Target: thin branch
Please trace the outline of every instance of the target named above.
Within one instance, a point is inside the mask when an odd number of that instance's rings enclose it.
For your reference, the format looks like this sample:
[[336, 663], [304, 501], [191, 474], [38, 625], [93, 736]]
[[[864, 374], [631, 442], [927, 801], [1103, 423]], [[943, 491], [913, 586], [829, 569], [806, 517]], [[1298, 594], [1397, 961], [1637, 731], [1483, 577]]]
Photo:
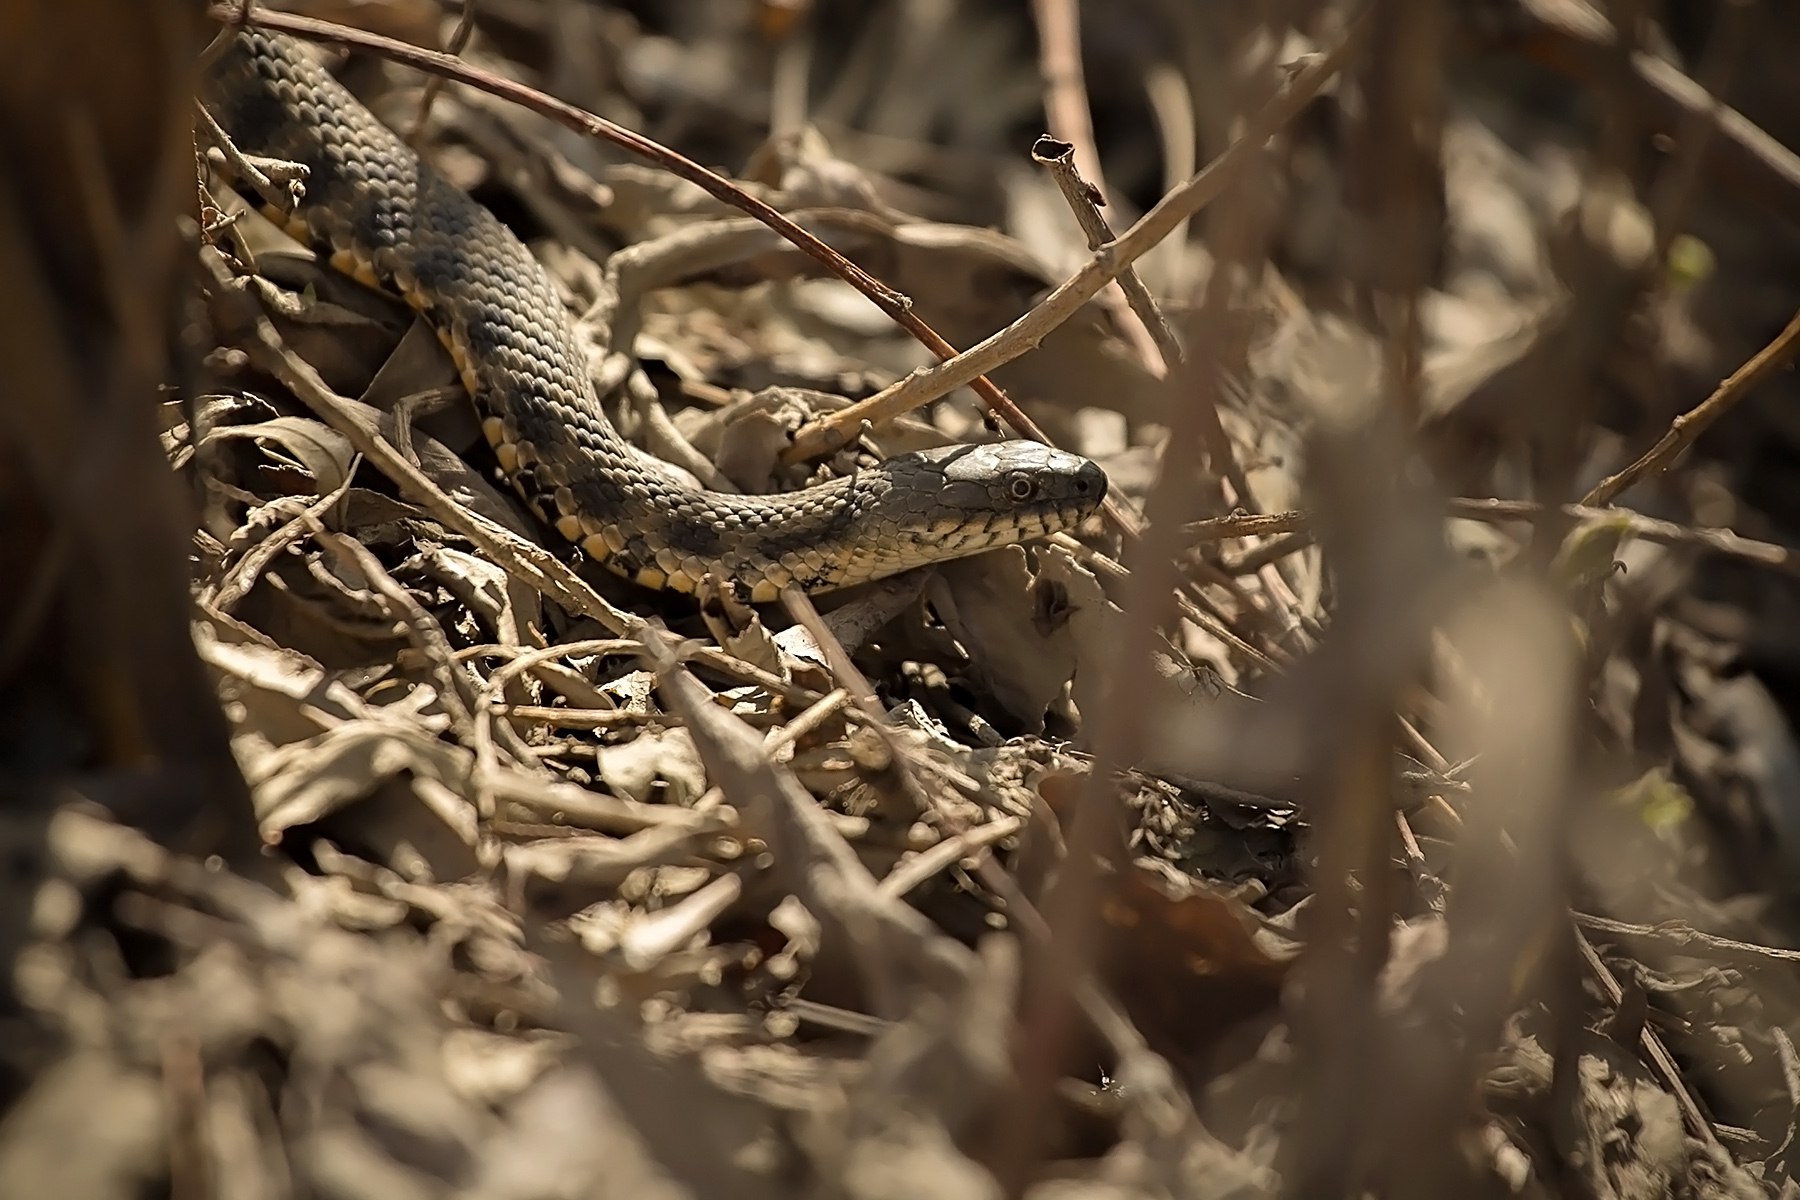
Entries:
[[1601, 481], [1583, 499], [1583, 504], [1591, 506], [1605, 505], [1647, 475], [1664, 471], [1710, 426], [1739, 402], [1755, 385], [1791, 362], [1800, 348], [1800, 311], [1796, 313], [1785, 328], [1766, 346], [1729, 377], [1701, 404], [1675, 418], [1669, 429], [1651, 449], [1623, 470]]
[[[1625, 521], [1629, 534], [1657, 544], [1697, 547], [1792, 574], [1800, 574], [1800, 559], [1792, 549], [1772, 543], [1746, 538], [1729, 529], [1688, 526], [1652, 518], [1626, 509], [1593, 507], [1586, 505], [1560, 505], [1560, 515], [1575, 521]], [[1490, 523], [1531, 522], [1543, 516], [1545, 506], [1533, 503], [1480, 498], [1462, 498], [1449, 501], [1449, 512], [1454, 516]]]
[[1578, 912], [1573, 915], [1578, 925], [1608, 939], [1633, 941], [1653, 946], [1661, 953], [1727, 963], [1742, 969], [1792, 971], [1800, 962], [1800, 951], [1747, 942], [1704, 932], [1683, 921], [1673, 920], [1652, 925], [1636, 924]]
[[[1097, 209], [1108, 203], [1108, 190], [1095, 139], [1083, 67], [1079, 0], [1033, 0], [1034, 19], [1038, 34], [1039, 67], [1044, 86], [1044, 107], [1051, 138], [1070, 149], [1068, 172], [1085, 180], [1079, 203], [1071, 195], [1063, 177], [1056, 180], [1073, 206], [1093, 249], [1112, 239], [1111, 231], [1096, 233], [1095, 223], [1105, 229]], [[1148, 369], [1155, 371], [1174, 362], [1173, 341], [1165, 324], [1144, 305], [1150, 294], [1139, 283], [1139, 294], [1132, 293], [1129, 274], [1119, 279], [1120, 290], [1106, 289], [1101, 298], [1116, 313], [1125, 334]], [[1092, 215], [1092, 222], [1082, 211], [1084, 206]], [[1124, 312], [1121, 299], [1130, 307]]]
[[1727, 0], [1718, 6], [1722, 13], [1709, 42], [1700, 72], [1701, 86], [1711, 103], [1705, 108], [1696, 107], [1683, 116], [1670, 162], [1657, 179], [1649, 200], [1655, 227], [1657, 262], [1666, 262], [1675, 237], [1681, 231], [1712, 142], [1727, 109], [1724, 99], [1750, 43], [1758, 7], [1756, 0]]
[[[1068, 140], [1046, 135], [1037, 139], [1032, 152], [1033, 160], [1048, 170], [1085, 235], [1090, 250], [1098, 250], [1114, 239], [1115, 232], [1099, 207], [1105, 202], [1101, 185], [1088, 178], [1079, 164], [1079, 145]], [[1134, 267], [1126, 266], [1117, 281], [1132, 309], [1150, 335], [1164, 365], [1171, 365], [1181, 360], [1181, 346], [1160, 310], [1154, 298]]]
[[[1455, 498], [1447, 502], [1447, 515], [1491, 524], [1528, 523], [1539, 520], [1554, 508], [1556, 514], [1570, 521], [1625, 521], [1629, 534], [1657, 544], [1697, 547], [1792, 574], [1800, 574], [1800, 557], [1795, 550], [1773, 543], [1747, 538], [1729, 529], [1689, 526], [1654, 518], [1626, 509], [1578, 504], [1548, 506], [1535, 502], [1482, 498]], [[1281, 554], [1292, 553], [1312, 543], [1312, 523], [1305, 511], [1293, 510], [1264, 516], [1239, 513], [1187, 525], [1186, 532], [1193, 540], [1203, 542], [1272, 535], [1305, 535], [1280, 545]], [[1233, 572], [1244, 570], [1240, 563]]]
[[[1663, 58], [1641, 51], [1632, 56], [1630, 77], [1635, 100], [1661, 133], [1676, 137], [1689, 115], [1700, 113], [1716, 131], [1719, 140], [1707, 159], [1723, 194], [1745, 194], [1791, 225], [1800, 226], [1800, 157], [1736, 110], [1717, 102], [1699, 84]], [[1616, 54], [1617, 32], [1603, 15], [1582, 0], [1518, 0], [1493, 43], [1509, 46], [1577, 80], [1589, 80], [1607, 75]]]
[[[432, 109], [444, 83], [444, 77], [434, 75], [427, 79], [420, 99], [419, 106], [411, 127], [406, 136], [407, 142], [416, 147], [425, 130]], [[445, 52], [453, 56], [461, 56], [475, 28], [476, 5], [475, 0], [462, 0], [458, 22], [445, 46]]]

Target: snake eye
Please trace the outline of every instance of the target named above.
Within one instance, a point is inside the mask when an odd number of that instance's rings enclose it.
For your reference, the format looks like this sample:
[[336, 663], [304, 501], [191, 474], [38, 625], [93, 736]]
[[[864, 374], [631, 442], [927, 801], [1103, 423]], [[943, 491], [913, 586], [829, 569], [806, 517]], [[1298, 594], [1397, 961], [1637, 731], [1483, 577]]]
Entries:
[[1018, 503], [1030, 500], [1037, 492], [1037, 483], [1027, 475], [1019, 474], [1013, 476], [1008, 482], [1008, 491], [1011, 498]]

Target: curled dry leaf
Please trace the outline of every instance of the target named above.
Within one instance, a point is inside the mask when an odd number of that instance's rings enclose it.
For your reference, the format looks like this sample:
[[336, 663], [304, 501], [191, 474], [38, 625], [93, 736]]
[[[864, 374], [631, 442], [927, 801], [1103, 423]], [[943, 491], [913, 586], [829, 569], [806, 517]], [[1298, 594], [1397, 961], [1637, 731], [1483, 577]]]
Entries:
[[691, 807], [707, 789], [708, 779], [690, 729], [671, 728], [663, 730], [646, 730], [624, 744], [600, 747], [597, 753], [597, 772], [601, 781], [617, 794], [638, 801], [655, 800], [678, 807]]
[[1010, 547], [977, 558], [944, 564], [937, 573], [941, 586], [933, 591], [934, 607], [968, 656], [974, 684], [997, 703], [1024, 731], [1042, 732], [1046, 712], [1062, 696], [1077, 667], [1076, 639], [1069, 620], [1065, 593], [1055, 582], [1032, 572], [1020, 547]]
[[317, 496], [333, 492], [345, 483], [355, 458], [355, 451], [344, 437], [321, 422], [307, 418], [285, 416], [247, 425], [216, 427], [200, 440], [202, 448], [235, 439], [248, 439], [276, 447], [291, 456], [291, 464], [301, 467], [310, 479], [309, 491]]
[[1285, 977], [1299, 956], [1301, 942], [1270, 923], [1229, 892], [1185, 876], [1155, 860], [1139, 860], [1110, 879], [1099, 902], [1108, 944], [1102, 969], [1140, 1029], [1158, 1051], [1188, 1061], [1205, 1053], [1213, 1038], [1223, 1036], [1254, 1015], [1268, 1012], [1277, 1004]]
[[246, 779], [252, 785], [262, 836], [274, 842], [292, 827], [316, 822], [349, 804], [365, 799], [386, 781], [409, 773], [445, 782], [466, 779], [472, 764], [466, 752], [442, 743], [420, 726], [399, 721], [371, 719], [338, 727], [313, 738], [276, 748], [246, 769]]
[[789, 447], [793, 434], [816, 413], [786, 388], [757, 394], [721, 410], [707, 423], [716, 429], [716, 448], [697, 442], [713, 454], [722, 472], [747, 493], [764, 491], [775, 478], [781, 454]]
[[455, 365], [428, 323], [421, 318], [413, 320], [391, 353], [383, 361], [359, 400], [386, 413], [414, 398], [439, 393], [443, 397], [429, 411], [439, 427], [454, 425], [458, 435], [449, 439], [462, 446], [471, 445], [479, 435], [472, 412], [463, 397]]

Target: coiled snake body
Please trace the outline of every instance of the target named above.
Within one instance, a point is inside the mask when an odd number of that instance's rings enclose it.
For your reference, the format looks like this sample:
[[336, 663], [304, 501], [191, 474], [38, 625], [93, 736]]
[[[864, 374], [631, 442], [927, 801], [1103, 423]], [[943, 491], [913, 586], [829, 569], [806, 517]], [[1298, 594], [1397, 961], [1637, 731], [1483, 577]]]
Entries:
[[547, 273], [509, 228], [425, 163], [286, 36], [244, 29], [208, 73], [203, 96], [234, 143], [246, 153], [299, 163], [308, 169], [303, 200], [279, 218], [290, 234], [329, 258], [333, 266], [368, 285], [397, 293], [428, 320], [454, 359], [503, 471], [534, 510], [584, 553], [645, 586], [692, 592], [708, 574], [739, 582], [755, 601], [773, 600], [789, 584], [824, 592], [1070, 528], [1100, 505], [1108, 483], [1100, 467], [1085, 459], [1027, 441], [958, 446], [888, 458], [879, 466], [800, 491], [768, 496], [731, 495], [692, 487], [632, 450], [606, 417], [565, 309]]

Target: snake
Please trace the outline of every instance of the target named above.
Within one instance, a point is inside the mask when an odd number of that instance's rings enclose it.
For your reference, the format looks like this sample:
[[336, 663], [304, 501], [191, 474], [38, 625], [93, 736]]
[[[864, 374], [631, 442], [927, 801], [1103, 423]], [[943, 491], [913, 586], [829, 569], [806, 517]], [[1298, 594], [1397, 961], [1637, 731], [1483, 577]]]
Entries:
[[752, 602], [775, 601], [788, 586], [824, 593], [1073, 529], [1102, 505], [1109, 481], [1102, 467], [1086, 458], [1025, 439], [974, 442], [896, 454], [795, 491], [742, 495], [700, 487], [628, 441], [609, 419], [569, 312], [546, 269], [508, 225], [423, 160], [291, 36], [242, 27], [205, 69], [200, 96], [234, 147], [245, 155], [304, 167], [297, 197], [273, 204], [239, 178], [226, 181], [281, 228], [345, 276], [406, 301], [448, 351], [504, 478], [538, 516], [582, 555], [647, 588], [693, 593], [709, 578], [743, 590]]

